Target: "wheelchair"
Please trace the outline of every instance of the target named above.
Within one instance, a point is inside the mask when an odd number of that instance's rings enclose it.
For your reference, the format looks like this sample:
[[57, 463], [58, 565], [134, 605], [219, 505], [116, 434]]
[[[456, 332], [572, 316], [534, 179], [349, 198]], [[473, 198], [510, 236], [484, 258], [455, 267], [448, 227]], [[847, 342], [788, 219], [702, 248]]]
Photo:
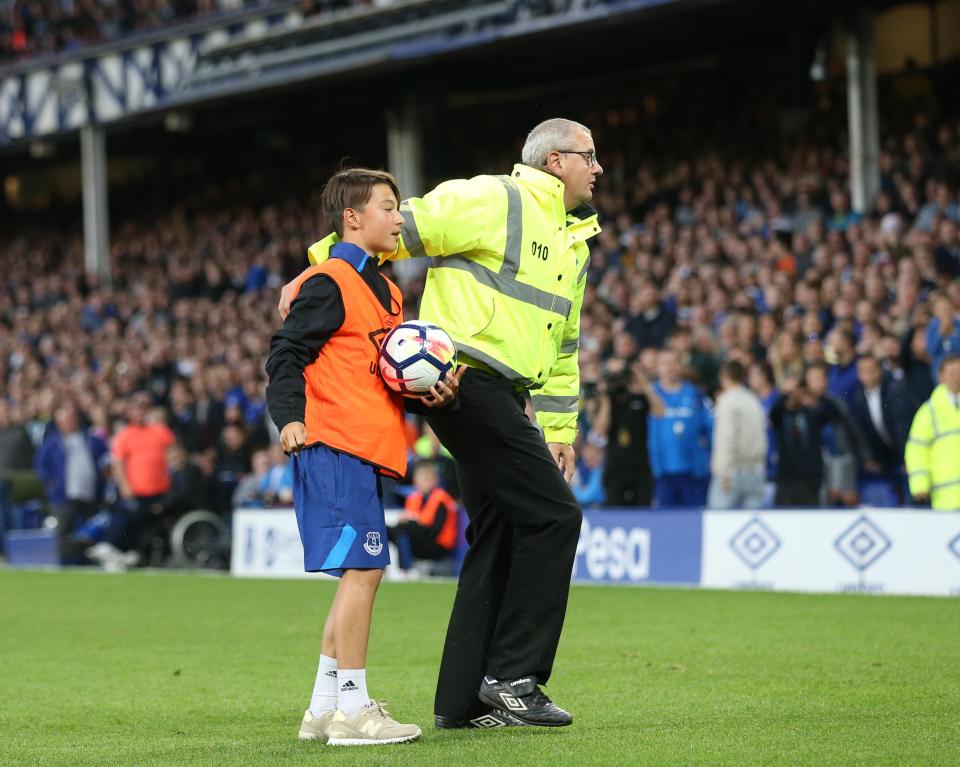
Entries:
[[229, 568], [231, 538], [229, 526], [220, 515], [205, 509], [197, 509], [182, 514], [171, 524], [159, 525], [155, 531], [148, 559], [151, 566], [170, 566], [188, 569], [225, 569]]

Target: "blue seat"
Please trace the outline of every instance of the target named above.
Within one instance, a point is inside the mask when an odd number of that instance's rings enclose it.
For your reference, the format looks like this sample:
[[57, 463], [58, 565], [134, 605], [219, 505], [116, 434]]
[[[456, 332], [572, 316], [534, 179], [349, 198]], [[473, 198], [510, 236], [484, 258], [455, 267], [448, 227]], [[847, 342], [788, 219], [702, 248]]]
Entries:
[[39, 529], [11, 530], [6, 532], [5, 552], [9, 566], [57, 566], [61, 564], [57, 537], [55, 530]]
[[862, 505], [885, 508], [894, 508], [900, 506], [900, 502], [890, 482], [882, 479], [869, 479], [863, 481], [860, 486], [860, 500]]

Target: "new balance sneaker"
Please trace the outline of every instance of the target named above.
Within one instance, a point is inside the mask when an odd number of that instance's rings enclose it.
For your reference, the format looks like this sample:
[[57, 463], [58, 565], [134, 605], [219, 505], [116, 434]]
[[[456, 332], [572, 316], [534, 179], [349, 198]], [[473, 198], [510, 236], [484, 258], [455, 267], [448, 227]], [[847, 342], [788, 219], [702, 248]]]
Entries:
[[479, 691], [480, 700], [501, 712], [508, 714], [529, 725], [544, 726], [564, 726], [572, 724], [573, 719], [569, 713], [552, 702], [549, 698], [537, 685], [536, 676], [529, 676], [509, 682], [500, 681], [488, 677], [484, 678]]
[[336, 709], [331, 709], [318, 716], [314, 716], [311, 711], [307, 708], [300, 726], [299, 735], [299, 740], [320, 740], [327, 743], [327, 728], [333, 717]]
[[441, 715], [435, 715], [435, 728], [440, 729], [481, 728], [490, 728], [523, 726], [527, 724], [509, 713], [493, 709], [489, 710], [471, 719], [458, 719]]
[[333, 716], [327, 728], [328, 745], [358, 746], [409, 742], [417, 740], [421, 734], [420, 728], [413, 724], [402, 724], [391, 718], [380, 701], [370, 701], [366, 706], [349, 716], [338, 709]]

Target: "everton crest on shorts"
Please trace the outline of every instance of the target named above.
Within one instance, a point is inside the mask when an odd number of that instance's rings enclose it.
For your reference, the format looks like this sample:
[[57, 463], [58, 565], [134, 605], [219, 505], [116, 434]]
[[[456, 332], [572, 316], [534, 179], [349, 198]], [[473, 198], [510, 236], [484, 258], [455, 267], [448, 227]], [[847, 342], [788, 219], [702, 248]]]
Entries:
[[293, 454], [293, 487], [297, 521], [304, 552], [304, 567], [307, 572], [324, 572], [339, 577], [345, 569], [381, 569], [390, 564], [379, 475], [373, 467], [352, 456], [340, 453], [318, 444], [307, 447]]
[[367, 532], [367, 539], [363, 546], [364, 549], [372, 556], [376, 556], [380, 554], [383, 548], [382, 539], [379, 532]]

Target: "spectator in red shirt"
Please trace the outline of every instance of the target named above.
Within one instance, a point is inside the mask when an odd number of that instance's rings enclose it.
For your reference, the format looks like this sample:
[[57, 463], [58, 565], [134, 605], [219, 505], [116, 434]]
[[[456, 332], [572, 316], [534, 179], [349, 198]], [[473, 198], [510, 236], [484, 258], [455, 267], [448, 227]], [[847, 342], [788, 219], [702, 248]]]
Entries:
[[170, 489], [171, 483], [166, 451], [175, 441], [175, 436], [168, 426], [156, 419], [146, 417], [151, 405], [149, 395], [141, 392], [134, 395], [128, 407], [128, 423], [116, 434], [111, 447], [113, 473], [120, 495], [130, 506], [131, 516], [126, 538], [127, 549], [136, 549], [141, 555], [140, 561], [147, 563], [152, 545], [152, 539], [157, 520], [163, 511], [163, 497]]

